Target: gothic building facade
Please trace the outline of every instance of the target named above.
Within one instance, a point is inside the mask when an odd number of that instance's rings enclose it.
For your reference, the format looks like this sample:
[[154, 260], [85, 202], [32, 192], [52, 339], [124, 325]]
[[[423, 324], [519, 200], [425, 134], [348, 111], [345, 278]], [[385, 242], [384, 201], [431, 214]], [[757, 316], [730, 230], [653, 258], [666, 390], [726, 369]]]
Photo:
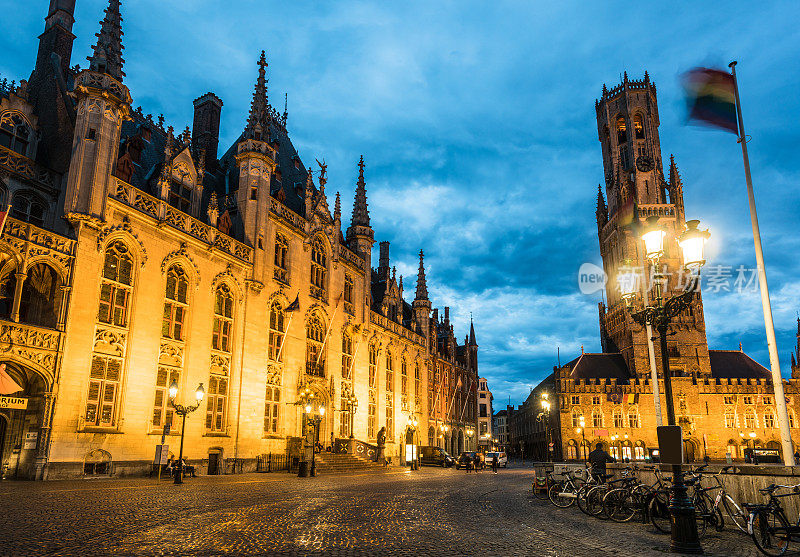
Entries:
[[[551, 392], [558, 411], [550, 411], [550, 423], [532, 422], [529, 427], [542, 445], [552, 434], [558, 458], [578, 459], [602, 442], [613, 455], [631, 460], [648, 458], [657, 447], [655, 406], [646, 328], [632, 320], [632, 308], [621, 299], [617, 279], [618, 269], [625, 264], [647, 270], [642, 243], [628, 225], [634, 220], [655, 216], [667, 231], [663, 264], [667, 280], [665, 298], [684, 289], [686, 280], [681, 271], [681, 254], [677, 239], [686, 227], [682, 180], [673, 157], [663, 161], [659, 137], [659, 117], [656, 88], [645, 71], [643, 80], [629, 80], [626, 73], [622, 83], [610, 90], [605, 87], [595, 105], [606, 187], [598, 186], [596, 212], [598, 239], [607, 281], [605, 303], [598, 304], [602, 354], [583, 353], [562, 367], [557, 367], [533, 392]], [[669, 329], [668, 347], [676, 416], [684, 432], [685, 453], [689, 460], [705, 458], [724, 460], [728, 452], [734, 460], [744, 458], [744, 449], [757, 447], [781, 450], [781, 444], [770, 372], [740, 350], [710, 350], [707, 344], [702, 295], [698, 293], [689, 309], [674, 319]], [[794, 441], [800, 439], [796, 414], [800, 409], [800, 383], [794, 376], [784, 383]], [[660, 347], [656, 341], [654, 359], [657, 370], [662, 413], [666, 424], [666, 414]], [[641, 307], [644, 300], [640, 295], [633, 305]]]
[[[355, 437], [369, 444], [385, 427], [388, 457], [402, 461], [404, 443], [443, 445], [453, 451], [467, 447], [466, 431], [476, 425], [477, 347], [473, 327], [462, 345], [457, 342], [447, 307], [442, 320], [429, 300], [421, 250], [414, 302], [405, 302], [403, 280], [390, 265], [388, 241], [380, 244], [378, 267], [372, 267], [374, 233], [368, 212], [364, 160], [359, 162], [352, 219], [344, 231], [338, 192], [329, 211], [325, 165], [314, 173], [303, 164], [288, 135], [286, 111], [281, 115], [268, 103], [265, 55], [262, 51], [249, 114], [238, 139], [221, 154], [218, 145], [223, 101], [210, 91], [195, 100], [193, 126], [179, 133], [135, 107], [125, 80], [120, 0], [109, 0], [87, 68], [71, 65], [75, 0], [51, 0], [33, 71], [27, 81], [0, 84], [0, 202], [12, 205], [0, 242], [0, 357], [6, 376], [21, 388], [0, 411], [0, 456], [5, 476], [39, 479], [149, 471], [155, 447], [168, 425], [167, 443], [175, 450], [182, 431], [168, 395], [169, 385], [178, 384], [177, 403], [193, 403], [195, 389], [202, 384], [206, 394], [197, 411], [186, 419], [185, 455], [212, 474], [233, 458], [248, 470], [261, 453], [284, 453], [304, 436], [302, 395], [311, 391], [327, 411], [320, 426], [320, 440]], [[410, 414], [418, 418], [416, 431], [408, 427]]]

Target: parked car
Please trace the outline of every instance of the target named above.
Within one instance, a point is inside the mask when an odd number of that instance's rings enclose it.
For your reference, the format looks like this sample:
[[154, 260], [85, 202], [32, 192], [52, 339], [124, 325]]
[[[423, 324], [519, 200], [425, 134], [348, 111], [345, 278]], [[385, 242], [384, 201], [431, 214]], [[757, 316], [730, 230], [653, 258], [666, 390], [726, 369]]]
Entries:
[[420, 463], [423, 465], [432, 465], [444, 467], [449, 467], [455, 465], [455, 459], [440, 447], [430, 446], [422, 446], [419, 451], [420, 457]]
[[494, 458], [497, 457], [498, 459], [498, 466], [502, 467], [507, 468], [508, 461], [507, 456], [505, 452], [487, 452], [485, 456], [485, 460], [487, 465], [491, 465]]
[[463, 469], [467, 468], [470, 464], [474, 466], [476, 457], [477, 455], [478, 461], [477, 466], [479, 470], [485, 468], [485, 461], [483, 453], [471, 451], [461, 453], [456, 463], [456, 469]]

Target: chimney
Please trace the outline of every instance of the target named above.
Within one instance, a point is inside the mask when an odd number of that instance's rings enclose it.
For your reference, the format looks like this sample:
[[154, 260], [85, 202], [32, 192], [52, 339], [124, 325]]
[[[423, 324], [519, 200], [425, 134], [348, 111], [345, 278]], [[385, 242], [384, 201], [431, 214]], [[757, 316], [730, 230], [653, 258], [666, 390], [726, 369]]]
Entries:
[[446, 326], [449, 326], [449, 320], [450, 322], [449, 315], [449, 310], [450, 310], [449, 306], [445, 306], [444, 311], [444, 322]]
[[193, 147], [205, 150], [205, 168], [213, 168], [217, 160], [220, 122], [221, 109], [224, 103], [213, 93], [209, 92], [193, 101], [194, 111], [192, 138]]
[[388, 279], [389, 274], [389, 251], [390, 243], [387, 241], [382, 241], [379, 245], [379, 260], [378, 275], [380, 280]]

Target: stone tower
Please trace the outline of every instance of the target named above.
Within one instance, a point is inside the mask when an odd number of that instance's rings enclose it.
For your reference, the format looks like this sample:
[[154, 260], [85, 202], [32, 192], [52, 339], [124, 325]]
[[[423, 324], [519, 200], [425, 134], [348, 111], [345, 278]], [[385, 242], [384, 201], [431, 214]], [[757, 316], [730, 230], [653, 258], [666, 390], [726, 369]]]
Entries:
[[424, 265], [424, 255], [422, 250], [419, 251], [419, 265], [415, 298], [412, 305], [414, 317], [418, 330], [425, 338], [430, 350], [431, 347], [430, 338], [431, 334], [430, 327], [430, 314], [432, 305], [428, 297], [427, 286]]
[[[254, 267], [256, 275], [262, 274], [264, 267], [264, 249], [257, 249], [264, 245], [265, 240], [262, 236], [266, 229], [270, 204], [270, 189], [271, 177], [276, 165], [276, 153], [270, 142], [270, 113], [267, 96], [266, 75], [267, 64], [263, 50], [258, 63], [259, 71], [247, 123], [237, 147], [236, 159], [239, 171], [239, 181], [236, 200], [243, 227], [244, 239], [254, 247]], [[254, 276], [256, 280], [264, 281], [258, 276]]]
[[359, 172], [351, 220], [351, 225], [347, 228], [346, 235], [347, 244], [350, 249], [361, 256], [365, 261], [367, 270], [365, 277], [364, 292], [371, 293], [371, 250], [374, 243], [374, 232], [371, 226], [367, 204], [364, 170], [364, 160], [362, 155], [358, 164]]
[[122, 122], [129, 117], [131, 98], [128, 88], [123, 83], [122, 32], [119, 0], [109, 0], [93, 52], [88, 58], [90, 65], [89, 69], [81, 71], [76, 77], [74, 91], [77, 101], [71, 163], [69, 169], [65, 199], [65, 216], [74, 222], [80, 220], [96, 224], [107, 221], [106, 204], [110, 190], [114, 185], [113, 171], [117, 160]]
[[[643, 80], [629, 80], [626, 73], [621, 84], [609, 90], [604, 84], [601, 98], [596, 101], [596, 112], [605, 176], [605, 200], [602, 187], [598, 189], [596, 212], [600, 249], [605, 271], [609, 279], [606, 287], [608, 307], [600, 303], [600, 326], [604, 352], [622, 352], [632, 375], [643, 377], [650, 372], [645, 328], [635, 323], [619, 292], [617, 278], [618, 269], [628, 263], [643, 271], [645, 278], [652, 271], [644, 257], [642, 241], [633, 229], [639, 221], [655, 215], [667, 231], [662, 269], [668, 276], [665, 298], [685, 287], [680, 248], [676, 240], [685, 228], [682, 184], [674, 160], [670, 158], [669, 179], [664, 177], [658, 130], [659, 123], [656, 90], [646, 71]], [[674, 320], [669, 339], [670, 363], [674, 375], [709, 376], [710, 366], [703, 314], [702, 298], [697, 296], [690, 311]], [[640, 307], [644, 299], [640, 295], [634, 303]], [[661, 358], [656, 345], [658, 363]]]

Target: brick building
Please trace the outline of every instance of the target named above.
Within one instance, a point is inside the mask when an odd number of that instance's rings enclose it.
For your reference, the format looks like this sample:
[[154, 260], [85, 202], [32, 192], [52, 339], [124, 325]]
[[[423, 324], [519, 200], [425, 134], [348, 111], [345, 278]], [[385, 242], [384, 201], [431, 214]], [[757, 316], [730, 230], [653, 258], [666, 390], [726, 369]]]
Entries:
[[186, 421], [185, 456], [208, 473], [220, 473], [232, 458], [251, 469], [258, 454], [286, 452], [306, 434], [300, 396], [310, 391], [327, 410], [319, 430], [321, 442], [353, 436], [372, 443], [385, 427], [388, 457], [402, 459], [404, 444], [413, 442], [408, 416], [418, 415], [418, 442], [462, 447], [466, 428], [476, 428], [477, 345], [473, 328], [462, 346], [456, 340], [447, 307], [441, 320], [429, 301], [422, 250], [413, 302], [406, 302], [403, 280], [390, 264], [388, 241], [380, 244], [378, 266], [372, 264], [373, 231], [368, 210], [364, 160], [358, 163], [352, 219], [345, 228], [338, 192], [330, 212], [325, 165], [313, 172], [303, 164], [289, 137], [286, 112], [280, 114], [268, 103], [265, 55], [261, 54], [249, 115], [237, 140], [220, 154], [219, 131], [223, 102], [211, 91], [195, 99], [193, 126], [180, 133], [136, 107], [124, 81], [120, 1], [109, 0], [87, 68], [71, 65], [75, 0], [51, 0], [33, 72], [27, 81], [0, 84], [0, 203], [13, 206], [0, 241], [0, 360], [8, 377], [19, 385], [17, 406], [0, 409], [0, 456], [6, 476], [36, 478], [138, 473], [148, 469], [166, 425], [172, 426], [166, 443], [177, 448], [181, 425], [168, 401], [168, 386], [178, 384], [178, 402], [190, 402], [199, 383], [206, 389], [201, 406]]

